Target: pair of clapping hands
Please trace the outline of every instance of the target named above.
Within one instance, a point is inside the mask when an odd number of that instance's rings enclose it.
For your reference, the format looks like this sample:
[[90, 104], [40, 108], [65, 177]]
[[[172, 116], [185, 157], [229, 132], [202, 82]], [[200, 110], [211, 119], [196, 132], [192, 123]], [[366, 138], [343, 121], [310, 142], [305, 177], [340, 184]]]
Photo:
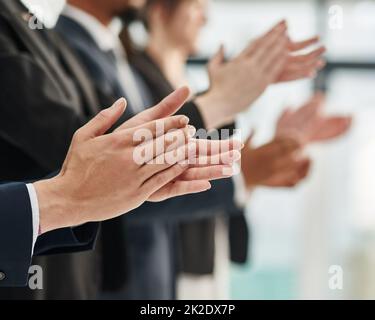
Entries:
[[88, 123], [77, 131], [73, 138], [70, 149], [60, 173], [51, 179], [34, 183], [39, 200], [41, 233], [65, 227], [77, 226], [89, 222], [101, 221], [113, 218], [130, 211], [146, 201], [162, 201], [169, 198], [208, 190], [211, 186], [209, 181], [232, 176], [232, 164], [240, 159], [240, 151], [244, 145], [239, 141], [233, 140], [218, 141], [198, 140], [193, 139], [195, 129], [188, 125], [189, 119], [185, 116], [172, 116], [185, 102], [190, 93], [188, 88], [184, 87], [177, 90], [156, 106], [141, 113], [123, 124], [112, 133], [106, 134], [126, 110], [126, 101], [122, 98], [111, 107], [104, 110]]

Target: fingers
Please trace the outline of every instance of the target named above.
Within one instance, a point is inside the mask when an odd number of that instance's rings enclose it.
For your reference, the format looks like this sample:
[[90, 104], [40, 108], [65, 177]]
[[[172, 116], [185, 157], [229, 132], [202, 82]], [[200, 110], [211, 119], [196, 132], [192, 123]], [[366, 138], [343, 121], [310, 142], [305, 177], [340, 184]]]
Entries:
[[266, 33], [260, 37], [249, 44], [244, 50], [241, 55], [247, 56], [253, 54], [256, 49], [264, 42], [273, 37], [276, 33], [284, 31], [284, 33], [287, 28], [285, 20], [282, 20], [273, 27]]
[[324, 46], [316, 49], [309, 53], [302, 55], [290, 55], [287, 62], [284, 70], [279, 77], [278, 81], [291, 81], [308, 77], [312, 78], [316, 76], [317, 71], [321, 70], [325, 66], [325, 62], [322, 58], [322, 56], [326, 50]]
[[294, 187], [307, 177], [311, 165], [311, 161], [308, 159], [304, 159], [306, 160], [301, 161], [298, 165], [294, 171], [290, 171], [285, 177], [284, 184], [285, 187]]
[[229, 139], [225, 140], [216, 140], [196, 139], [191, 139], [189, 143], [194, 144], [195, 144], [196, 148], [196, 155], [198, 156], [211, 155], [216, 155], [220, 153], [232, 150], [241, 150], [244, 146], [242, 142], [238, 140]]
[[286, 172], [294, 171], [298, 171], [300, 167], [300, 164], [305, 161], [305, 159], [301, 159], [296, 156], [297, 155], [292, 153], [290, 154], [286, 154], [282, 156], [277, 159], [276, 158], [272, 167], [272, 171], [275, 173]]
[[226, 165], [217, 165], [215, 166], [211, 166], [199, 168], [189, 168], [180, 176], [178, 178], [179, 181], [185, 181], [206, 180], [210, 181], [214, 180], [232, 177], [234, 172], [232, 166]]
[[[199, 168], [202, 170], [192, 170], [191, 173], [198, 173], [203, 174], [202, 168], [207, 171], [206, 173], [209, 178], [212, 172], [217, 172], [218, 168], [210, 169], [210, 167], [230, 167], [241, 158], [241, 154], [238, 150], [234, 150], [213, 155], [195, 156], [196, 148], [193, 144], [189, 144], [189, 146], [184, 145], [177, 149], [160, 155], [151, 162], [146, 164], [141, 168], [140, 173], [145, 180], [146, 180], [158, 173], [171, 167], [178, 163], [180, 164], [187, 165], [191, 168]], [[226, 172], [222, 172], [220, 176], [232, 175], [233, 171], [228, 169]]]
[[189, 138], [194, 135], [195, 131], [189, 131], [189, 127], [184, 130], [181, 130], [170, 133], [155, 140], [148, 143], [148, 145], [140, 146], [141, 150], [145, 148], [152, 148], [152, 152], [148, 152], [150, 154], [144, 162], [145, 165], [156, 164], [165, 166], [163, 170], [170, 166], [194, 156], [196, 147], [192, 144], [188, 143]]
[[107, 132], [117, 121], [125, 111], [127, 103], [125, 99], [121, 98], [114, 105], [109, 108], [105, 109], [102, 111], [84, 126], [77, 131], [74, 139], [80, 141], [85, 141], [92, 138], [100, 136]]
[[305, 78], [314, 78], [317, 76], [317, 72], [321, 70], [325, 67], [326, 64], [324, 60], [319, 60], [311, 63], [294, 65], [288, 65], [288, 61], [286, 64], [287, 64], [286, 68], [282, 71], [279, 77], [276, 82], [283, 82], [292, 81]]
[[233, 164], [241, 159], [241, 153], [237, 150], [233, 150], [231, 151], [225, 152], [218, 154], [208, 156], [204, 155], [202, 156], [198, 156], [194, 159], [190, 158], [188, 163], [192, 166], [197, 167], [205, 167], [211, 165], [233, 165]]
[[178, 111], [190, 96], [190, 89], [186, 86], [178, 89], [164, 99], [157, 105], [151, 109], [152, 116], [157, 119], [173, 115]]
[[262, 183], [262, 185], [273, 187], [293, 187], [306, 178], [309, 172], [311, 165], [310, 159], [304, 159], [299, 161], [296, 165], [288, 169], [280, 170], [274, 174], [272, 176]]
[[276, 157], [276, 158], [286, 154], [291, 154], [297, 151], [301, 148], [301, 144], [298, 140], [291, 138], [277, 138], [266, 146], [265, 147], [270, 147], [270, 154], [272, 158]]
[[325, 53], [326, 49], [326, 48], [322, 46], [306, 54], [296, 55], [290, 56], [290, 63], [300, 64], [304, 64], [314, 62], [319, 59], [320, 59], [323, 54]]
[[139, 145], [146, 142], [165, 135], [169, 133], [173, 130], [179, 129], [186, 128], [189, 122], [189, 118], [185, 116], [181, 115], [182, 116], [174, 116], [163, 119], [153, 121], [134, 128], [127, 131], [123, 133], [127, 135], [132, 133], [134, 145]]
[[297, 42], [289, 41], [288, 47], [290, 51], [298, 51], [302, 50], [319, 42], [320, 39], [319, 36], [314, 36], [314, 37], [301, 41]]
[[255, 61], [259, 61], [264, 67], [264, 68], [268, 66], [273, 60], [276, 53], [280, 54], [281, 50], [285, 48], [286, 50], [287, 40], [286, 31], [286, 27], [278, 29], [263, 41], [260, 42], [256, 48], [253, 53], [253, 57]]
[[120, 126], [117, 130], [122, 130], [136, 127], [145, 123], [168, 117], [176, 113], [182, 106], [186, 102], [190, 95], [190, 89], [187, 87], [181, 87], [172, 93], [155, 106], [144, 111], [140, 113]]
[[158, 202], [166, 200], [174, 197], [203, 192], [211, 189], [211, 184], [207, 181], [201, 180], [203, 181], [181, 181], [171, 182], [150, 196], [149, 201]]
[[[185, 152], [186, 158], [189, 162], [189, 164], [194, 165], [201, 163], [203, 165], [218, 164], [229, 163], [233, 163], [229, 157], [234, 157], [234, 161], [238, 161], [239, 151], [244, 147], [243, 143], [237, 140], [227, 139], [229, 140], [216, 140], [194, 139], [190, 139], [188, 146], [188, 153]], [[238, 151], [234, 153], [232, 151]], [[159, 156], [163, 158], [163, 155]], [[168, 153], [166, 156], [168, 157]]]
[[336, 117], [330, 117], [326, 119], [321, 120], [322, 123], [316, 133], [311, 137], [310, 142], [322, 142], [336, 138], [346, 133], [350, 128], [352, 124], [352, 117], [334, 116]]
[[[157, 173], [152, 176], [147, 180], [144, 183], [142, 187], [146, 193], [147, 194], [151, 195], [153, 194], [174, 180], [179, 176], [188, 168], [188, 164], [176, 164], [172, 166], [171, 166], [167, 169]], [[152, 166], [154, 165], [150, 165], [148, 166]]]

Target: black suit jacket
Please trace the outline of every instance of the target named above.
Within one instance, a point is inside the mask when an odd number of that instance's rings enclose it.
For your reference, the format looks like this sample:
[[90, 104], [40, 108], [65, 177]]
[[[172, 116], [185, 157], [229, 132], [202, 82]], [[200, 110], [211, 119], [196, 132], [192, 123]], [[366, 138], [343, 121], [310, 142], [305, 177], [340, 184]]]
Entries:
[[[11, 183], [0, 185], [0, 203], [1, 207], [0, 218], [0, 287], [21, 287], [27, 284], [28, 271], [31, 263], [33, 229], [32, 218], [32, 212], [29, 195], [25, 184], [21, 183]], [[43, 235], [35, 245], [34, 250], [34, 255], [51, 254], [58, 252], [71, 252], [89, 250], [93, 248], [97, 232], [98, 224], [88, 224], [75, 229], [69, 228], [62, 229]]]
[[[214, 240], [215, 222], [212, 218], [198, 221], [186, 221], [180, 225], [178, 238], [177, 255], [179, 258], [179, 270], [183, 272], [194, 274], [209, 274], [213, 272], [214, 264], [214, 251], [215, 245]], [[224, 207], [224, 214], [229, 216], [229, 227], [230, 253], [232, 261], [238, 263], [242, 263], [246, 262], [248, 255], [249, 231], [243, 210], [233, 205], [228, 207]], [[152, 91], [155, 101], [157, 101], [173, 91], [173, 87], [165, 77], [155, 62], [144, 52], [139, 52], [132, 50], [129, 54], [129, 58], [132, 65], [142, 76]], [[184, 114], [189, 116], [192, 124], [199, 128], [205, 128], [203, 119], [196, 105], [191, 100], [179, 113]], [[225, 128], [231, 130], [235, 128], [235, 124], [228, 124]], [[232, 194], [223, 195], [222, 199], [233, 196], [233, 192]], [[217, 210], [223, 210], [223, 208], [217, 208]], [[223, 182], [228, 184], [228, 181]]]
[[[75, 131], [97, 112], [97, 99], [84, 70], [70, 51], [56, 36], [52, 30], [31, 30], [25, 18], [26, 9], [17, 1], [0, 0], [0, 148], [2, 156], [0, 160], [0, 181], [23, 181], [41, 178], [60, 168], [67, 152], [72, 137]], [[96, 295], [96, 272], [91, 272], [96, 257], [89, 253], [35, 259], [32, 263], [41, 265], [44, 269], [45, 290], [38, 292], [32, 292], [28, 290], [0, 290], [0, 299], [13, 298], [48, 298], [52, 299], [69, 298], [90, 298]]]

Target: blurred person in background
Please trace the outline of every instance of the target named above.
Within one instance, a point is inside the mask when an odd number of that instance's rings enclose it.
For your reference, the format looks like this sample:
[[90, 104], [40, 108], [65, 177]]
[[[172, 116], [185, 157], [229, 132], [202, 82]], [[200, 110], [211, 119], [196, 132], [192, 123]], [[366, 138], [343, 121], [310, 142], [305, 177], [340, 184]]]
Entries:
[[[131, 64], [141, 75], [152, 91], [155, 99], [181, 85], [189, 83], [186, 73], [186, 63], [189, 57], [197, 53], [199, 36], [207, 20], [208, 0], [148, 0], [144, 10], [140, 12], [129, 11], [125, 23], [130, 23], [132, 17], [141, 18], [145, 25], [149, 36], [146, 48], [142, 53], [133, 44], [129, 33], [126, 28], [121, 35]], [[277, 122], [274, 139], [269, 143], [259, 148], [253, 148], [249, 137], [242, 154], [242, 175], [246, 188], [245, 193], [250, 194], [257, 186], [280, 187], [293, 187], [307, 175], [310, 160], [301, 158], [299, 163], [290, 159], [298, 159], [301, 149], [296, 149], [290, 152], [283, 150], [281, 140], [286, 137], [299, 141], [302, 147], [310, 143], [327, 141], [343, 134], [349, 129], [351, 121], [350, 117], [327, 117], [322, 114], [324, 97], [318, 92], [305, 104], [294, 111], [288, 109], [282, 114]], [[246, 234], [246, 222], [242, 214], [228, 220], [220, 218], [184, 223], [179, 226], [178, 249], [175, 254], [179, 259], [178, 267], [177, 296], [183, 299], [208, 299], [228, 297], [229, 269], [229, 260], [244, 261], [243, 244], [244, 239], [241, 235]], [[303, 54], [297, 52], [318, 43], [319, 38], [315, 37], [304, 41], [294, 42], [287, 38], [287, 57], [284, 66], [274, 78], [273, 82], [297, 80], [306, 77], [314, 78], [318, 70], [324, 66], [321, 56], [324, 51], [322, 46]], [[209, 91], [214, 91], [218, 80], [218, 74], [228, 71], [228, 75], [239, 75], [233, 71], [229, 72], [231, 62], [241, 56], [226, 62], [224, 56], [224, 49], [222, 46], [218, 53], [209, 63], [208, 70], [210, 81]], [[273, 50], [271, 45], [257, 53], [257, 45], [263, 41], [261, 37], [246, 48], [242, 53], [258, 55], [265, 58], [267, 50]], [[246, 80], [261, 87], [265, 80], [262, 74], [249, 72]], [[210, 117], [216, 118], [215, 112], [221, 113], [220, 110], [200, 110], [202, 115], [207, 115], [203, 122], [209, 130]], [[233, 92], [240, 94], [239, 90], [232, 88]], [[194, 99], [199, 103], [199, 94]], [[277, 59], [271, 62], [277, 64]]]

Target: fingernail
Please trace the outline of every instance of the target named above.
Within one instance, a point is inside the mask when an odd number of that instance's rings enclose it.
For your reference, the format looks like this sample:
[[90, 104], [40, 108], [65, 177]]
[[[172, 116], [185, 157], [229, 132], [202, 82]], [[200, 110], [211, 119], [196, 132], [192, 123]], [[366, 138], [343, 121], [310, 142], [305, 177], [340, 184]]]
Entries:
[[113, 114], [114, 114], [118, 111], [116, 110], [121, 108], [124, 109], [125, 109], [126, 104], [126, 100], [123, 98], [121, 98], [117, 100], [112, 106], [102, 110], [101, 113], [110, 116]]
[[186, 126], [190, 121], [190, 119], [188, 117], [184, 116], [183, 116], [180, 121], [180, 123], [182, 126]]
[[113, 106], [113, 107], [117, 108], [121, 106], [123, 106], [127, 103], [126, 102], [125, 98], [121, 98], [117, 100]]
[[212, 187], [211, 183], [209, 183], [209, 185], [206, 190], [206, 191], [211, 189]]
[[196, 128], [190, 125], [188, 127], [188, 133], [190, 138], [194, 137], [196, 133]]

